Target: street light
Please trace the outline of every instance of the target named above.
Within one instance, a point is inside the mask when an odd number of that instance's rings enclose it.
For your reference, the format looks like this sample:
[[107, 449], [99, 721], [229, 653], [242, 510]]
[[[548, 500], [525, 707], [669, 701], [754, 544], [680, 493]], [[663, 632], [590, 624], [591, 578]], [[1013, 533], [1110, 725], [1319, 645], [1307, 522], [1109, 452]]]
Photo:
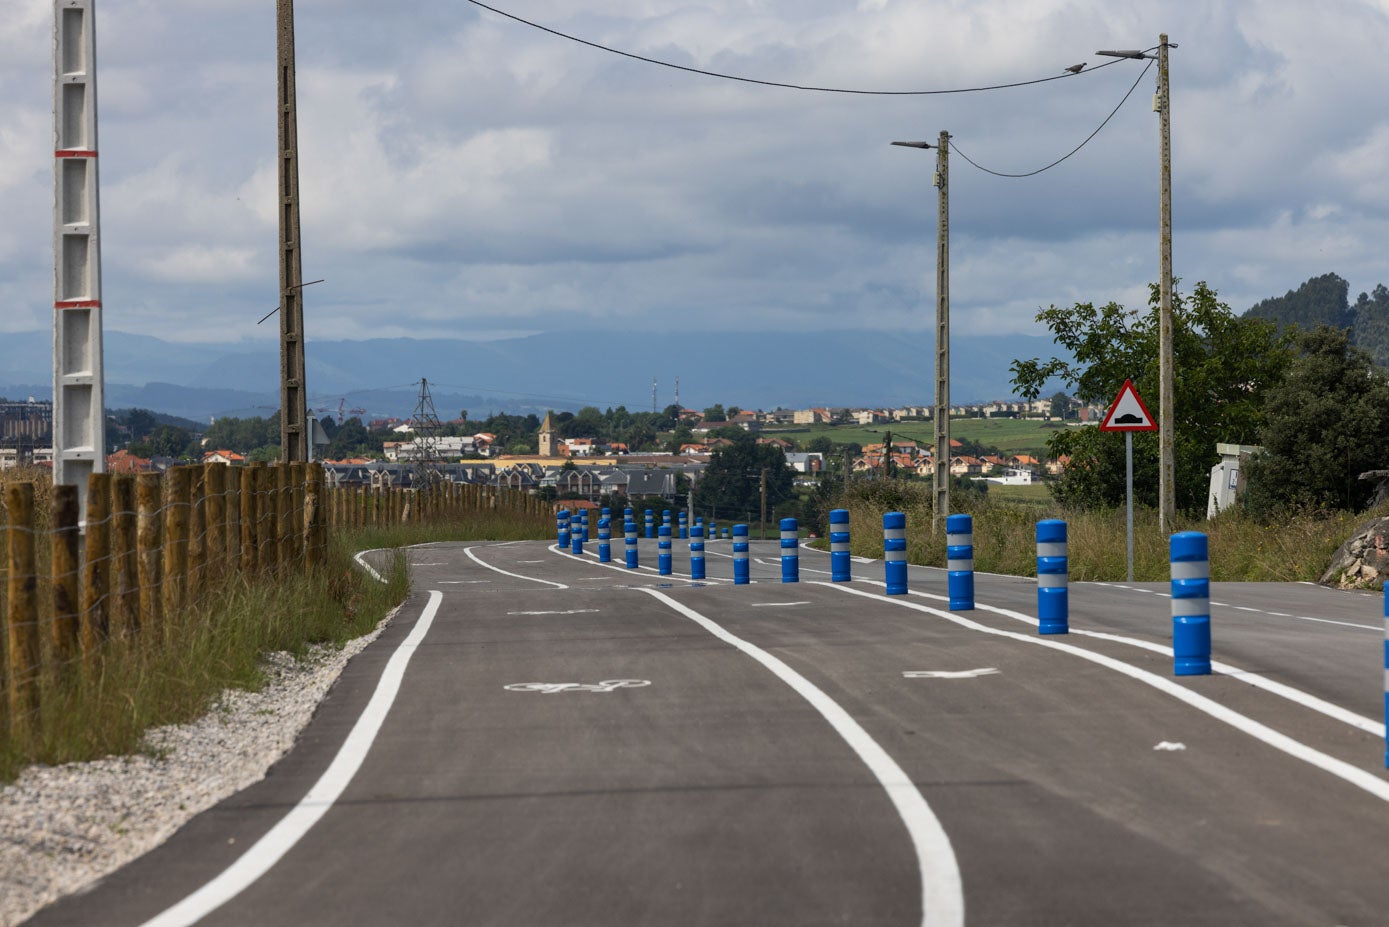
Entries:
[[942, 130], [936, 145], [923, 141], [892, 141], [893, 146], [938, 150], [935, 183], [939, 193], [937, 273], [935, 428], [935, 454], [933, 463], [934, 529], [938, 535], [942, 530], [950, 510], [949, 458], [950, 454], [949, 418], [949, 259], [948, 153], [949, 133]]
[[1160, 456], [1159, 481], [1159, 530], [1163, 535], [1170, 531], [1175, 520], [1174, 486], [1175, 482], [1174, 447], [1174, 377], [1172, 318], [1172, 266], [1170, 104], [1168, 73], [1168, 49], [1178, 47], [1170, 44], [1166, 33], [1160, 35], [1156, 54], [1138, 50], [1102, 50], [1095, 53], [1103, 56], [1134, 59], [1156, 59], [1158, 63], [1158, 87], [1154, 107], [1160, 118], [1160, 253], [1159, 434]]

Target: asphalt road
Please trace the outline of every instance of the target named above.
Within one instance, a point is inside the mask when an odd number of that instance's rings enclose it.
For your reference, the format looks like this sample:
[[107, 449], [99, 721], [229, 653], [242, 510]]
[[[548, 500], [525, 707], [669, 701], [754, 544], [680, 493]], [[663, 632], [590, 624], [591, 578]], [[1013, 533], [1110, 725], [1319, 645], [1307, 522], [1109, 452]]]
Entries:
[[[1389, 923], [1389, 779], [1384, 770], [1381, 599], [1298, 584], [1216, 584], [1212, 614], [1216, 674], [1173, 678], [1166, 584], [1072, 584], [1070, 635], [1038, 637], [1033, 580], [978, 574], [975, 611], [948, 612], [943, 570], [911, 567], [909, 596], [884, 596], [882, 562], [854, 562], [855, 582], [830, 585], [828, 555], [802, 548], [799, 584], [781, 584], [777, 542], [753, 542], [753, 584], [734, 587], [728, 541], [709, 545], [707, 583], [689, 583], [685, 546], [677, 540], [673, 577], [598, 563], [539, 542], [432, 546], [411, 550], [415, 592], [383, 637], [352, 661], [297, 745], [266, 779], [194, 819], [164, 846], [32, 919], [35, 925], [83, 924], [881, 925], [1383, 925]], [[655, 565], [655, 542], [642, 541], [642, 563]]]

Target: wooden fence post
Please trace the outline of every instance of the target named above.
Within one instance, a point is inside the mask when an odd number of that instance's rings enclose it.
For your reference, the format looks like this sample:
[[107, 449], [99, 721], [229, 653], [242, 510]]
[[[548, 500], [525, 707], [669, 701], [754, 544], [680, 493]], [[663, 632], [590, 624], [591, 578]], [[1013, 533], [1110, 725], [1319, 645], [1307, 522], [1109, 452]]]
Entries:
[[306, 491], [304, 521], [305, 529], [304, 543], [306, 569], [311, 571], [320, 568], [325, 561], [326, 547], [327, 514], [323, 506], [325, 489], [324, 471], [321, 464], [315, 462], [308, 464], [306, 471]]
[[13, 732], [23, 732], [36, 725], [39, 702], [40, 643], [34, 527], [34, 486], [30, 483], [11, 483], [6, 486], [6, 503], [9, 515], [7, 530], [8, 542], [7, 622], [8, 628], [8, 706]]
[[113, 511], [112, 556], [113, 624], [121, 634], [132, 636], [138, 633], [141, 625], [137, 519], [136, 480], [133, 475], [114, 476], [112, 483]]
[[302, 570], [305, 558], [304, 540], [304, 502], [306, 495], [307, 466], [305, 462], [294, 462], [291, 466], [291, 488], [290, 505], [292, 522], [289, 537], [293, 552], [292, 561], [296, 570]]
[[94, 473], [88, 476], [85, 562], [83, 573], [81, 642], [84, 653], [94, 653], [109, 638], [111, 609], [110, 595], [112, 566], [110, 557], [111, 511], [110, 474]]
[[164, 505], [163, 592], [162, 607], [166, 624], [179, 620], [182, 607], [186, 603], [190, 514], [190, 473], [187, 467], [176, 467], [167, 472]]
[[240, 564], [242, 573], [249, 579], [257, 572], [258, 564], [257, 529], [258, 513], [258, 501], [256, 491], [256, 468], [252, 465], [248, 465], [240, 471]]
[[226, 490], [226, 517], [227, 531], [224, 567], [224, 575], [231, 575], [238, 570], [241, 560], [241, 521], [240, 517], [241, 493], [241, 472], [239, 468], [229, 466], [226, 472], [225, 486]]
[[277, 567], [280, 572], [285, 572], [294, 562], [294, 519], [291, 465], [282, 461], [274, 467], [276, 479], [276, 523], [275, 527], [277, 542], [276, 548], [278, 555]]
[[154, 642], [159, 642], [164, 632], [162, 617], [161, 566], [162, 544], [162, 477], [157, 472], [143, 472], [137, 476], [137, 559], [140, 623], [144, 636]]
[[207, 536], [205, 468], [201, 466], [190, 466], [186, 468], [189, 487], [188, 559], [185, 604], [197, 605], [201, 600], [204, 586], [204, 576], [207, 560]]
[[205, 493], [206, 531], [205, 564], [205, 582], [219, 580], [225, 573], [227, 545], [226, 465], [221, 463], [205, 464], [203, 482]]
[[256, 537], [259, 550], [257, 557], [258, 561], [258, 568], [261, 573], [273, 573], [278, 567], [278, 540], [276, 533], [278, 522], [275, 506], [275, 475], [272, 469], [265, 463], [254, 464], [258, 516], [256, 530]]
[[79, 503], [78, 488], [73, 485], [54, 485], [52, 489], [52, 510], [50, 522], [51, 550], [50, 568], [53, 600], [51, 634], [52, 656], [58, 667], [60, 673], [66, 673], [79, 653], [79, 610], [80, 606], [79, 585]]

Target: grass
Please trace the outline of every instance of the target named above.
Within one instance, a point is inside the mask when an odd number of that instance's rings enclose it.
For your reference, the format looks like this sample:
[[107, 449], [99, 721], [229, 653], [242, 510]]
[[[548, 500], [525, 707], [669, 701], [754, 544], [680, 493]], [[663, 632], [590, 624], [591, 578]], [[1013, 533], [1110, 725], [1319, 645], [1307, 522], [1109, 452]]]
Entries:
[[[950, 422], [951, 438], [960, 441], [973, 440], [1006, 454], [1028, 454], [1045, 460], [1047, 442], [1051, 435], [1064, 426], [1057, 422], [1047, 422], [1035, 419], [1004, 419], [952, 418]], [[934, 443], [934, 424], [930, 421], [903, 421], [885, 425], [868, 426], [846, 425], [811, 425], [764, 429], [763, 435], [789, 438], [804, 446], [805, 442], [822, 436], [838, 443], [856, 443], [865, 445], [883, 442], [887, 431], [891, 431], [894, 440], [912, 440], [930, 448]]]
[[[1066, 512], [1034, 493], [1000, 493], [998, 489], [1035, 489], [1035, 487], [992, 487], [985, 498], [951, 497], [960, 510], [972, 516], [975, 569], [982, 571], [1024, 576], [1035, 576], [1035, 524], [1043, 518], [1060, 518], [1067, 522], [1069, 576], [1078, 581], [1125, 581], [1127, 570], [1126, 516], [1123, 508], [1084, 512]], [[1365, 523], [1389, 510], [1385, 508], [1364, 513], [1295, 513], [1271, 526], [1230, 511], [1212, 520], [1179, 517], [1174, 529], [1201, 531], [1207, 535], [1213, 581], [1318, 582], [1338, 548]], [[933, 534], [930, 484], [911, 482], [878, 481], [855, 486], [839, 506], [850, 509], [853, 554], [876, 558], [882, 555], [882, 513], [895, 509], [908, 515], [908, 560], [913, 563], [945, 566], [945, 538]], [[1134, 516], [1134, 581], [1167, 581], [1170, 577], [1168, 537], [1159, 532], [1156, 509], [1137, 507]]]
[[[84, 674], [53, 669], [49, 659], [40, 682], [40, 715], [21, 726], [6, 716], [0, 723], [0, 782], [11, 781], [24, 766], [34, 763], [55, 764], [140, 752], [148, 728], [193, 720], [214, 707], [221, 692], [227, 688], [258, 689], [263, 683], [262, 656], [282, 650], [302, 657], [315, 643], [337, 647], [372, 630], [408, 594], [409, 574], [402, 547], [427, 542], [548, 538], [553, 529], [552, 517], [487, 511], [433, 524], [334, 532], [325, 568], [314, 575], [293, 574], [249, 580], [237, 576], [208, 592], [201, 604], [166, 622], [159, 640], [112, 639]], [[351, 560], [356, 550], [395, 549], [382, 584], [364, 574]]]

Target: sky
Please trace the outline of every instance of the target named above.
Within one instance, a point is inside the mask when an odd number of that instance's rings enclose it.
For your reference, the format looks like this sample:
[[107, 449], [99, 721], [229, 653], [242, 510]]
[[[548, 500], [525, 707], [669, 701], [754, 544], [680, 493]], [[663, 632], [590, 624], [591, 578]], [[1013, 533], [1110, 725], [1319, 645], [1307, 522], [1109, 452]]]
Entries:
[[[930, 331], [935, 327], [937, 192], [932, 183], [937, 153], [888, 145], [950, 133], [950, 318], [954, 334], [1041, 333], [1038, 309], [1089, 301], [1142, 305], [1159, 272], [1159, 117], [1151, 110], [1157, 67], [1096, 56], [1096, 49], [1152, 49], [1165, 31], [1171, 43], [1174, 270], [1184, 289], [1206, 280], [1236, 312], [1330, 271], [1349, 280], [1351, 297], [1389, 279], [1389, 0], [1154, 0], [1142, 4], [1081, 0], [494, 0], [490, 5], [555, 30], [668, 63], [761, 80], [859, 90], [949, 90], [1061, 77], [1013, 89], [918, 96], [808, 92], [716, 78], [627, 59], [520, 24], [464, 0], [298, 0], [296, 14], [303, 268], [306, 324], [307, 340], [394, 337], [489, 339], [539, 331], [633, 330], [673, 339], [683, 332]], [[274, 0], [96, 0], [104, 327], [198, 343], [278, 339], [278, 325], [256, 321], [278, 305]], [[0, 0], [0, 333], [48, 329], [52, 311], [52, 0]], [[1055, 167], [1027, 178], [1001, 178], [969, 164], [1011, 174], [1034, 171], [1069, 153], [1104, 122], [1137, 81], [1132, 95], [1087, 145]]]

